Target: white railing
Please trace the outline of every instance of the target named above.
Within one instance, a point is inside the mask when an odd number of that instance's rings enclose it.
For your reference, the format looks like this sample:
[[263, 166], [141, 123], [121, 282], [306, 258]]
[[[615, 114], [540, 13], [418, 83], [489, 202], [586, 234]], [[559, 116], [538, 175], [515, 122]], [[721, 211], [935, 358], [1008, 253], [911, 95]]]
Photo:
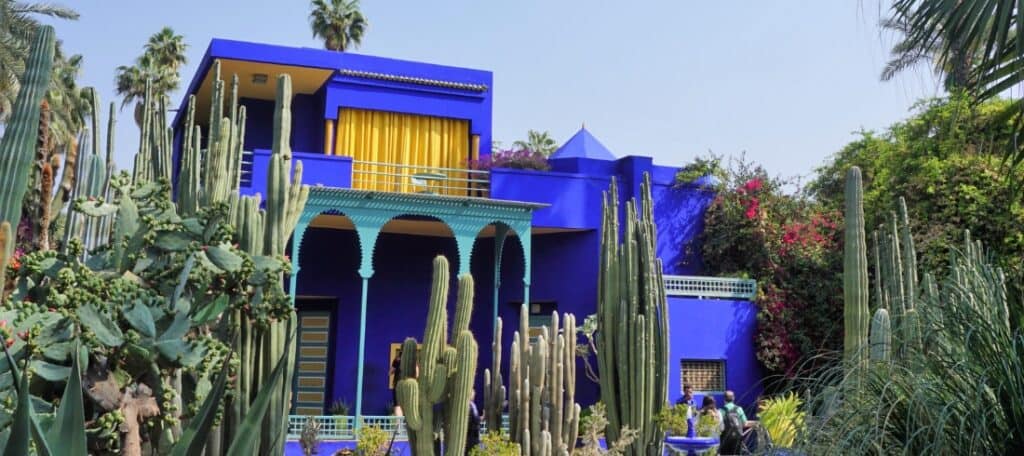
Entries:
[[353, 160], [352, 173], [352, 188], [357, 189], [405, 193], [420, 193], [463, 196], [487, 197], [489, 193], [489, 171], [479, 170], [448, 168], [437, 168], [424, 166]]
[[[318, 436], [320, 440], [356, 440], [355, 416], [321, 416], [289, 415], [288, 420], [289, 424], [287, 438], [291, 440], [299, 439], [306, 422], [310, 417], [320, 425]], [[407, 440], [408, 436], [403, 417], [393, 416], [362, 416], [363, 427], [374, 427], [385, 431], [389, 436], [397, 431], [394, 439], [402, 441]], [[508, 427], [508, 416], [504, 415], [502, 422], [502, 427], [507, 433]], [[485, 422], [481, 426], [481, 433], [487, 433]]]
[[756, 297], [757, 289], [756, 281], [751, 279], [724, 278], [712, 277], [665, 275], [664, 280], [667, 295], [674, 296], [713, 298], [752, 299]]

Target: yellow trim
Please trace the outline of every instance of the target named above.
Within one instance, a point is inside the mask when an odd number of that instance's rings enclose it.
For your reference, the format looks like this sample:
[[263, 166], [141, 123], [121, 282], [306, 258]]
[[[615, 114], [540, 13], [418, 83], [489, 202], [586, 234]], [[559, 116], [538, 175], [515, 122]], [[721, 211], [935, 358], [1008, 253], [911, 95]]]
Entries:
[[[469, 153], [469, 122], [465, 120], [377, 111], [341, 108], [339, 114], [334, 152], [339, 155], [352, 157], [355, 161], [418, 166], [432, 168], [465, 169]], [[428, 169], [404, 168], [354, 163], [353, 188], [359, 189], [398, 192], [413, 192], [425, 190], [412, 185], [410, 176]], [[451, 189], [437, 193], [452, 194], [465, 194], [464, 190]], [[450, 177], [465, 177], [464, 173], [453, 173]]]
[[326, 119], [325, 123], [325, 127], [324, 146], [324, 155], [333, 155], [334, 145], [334, 133], [335, 121], [332, 119]]

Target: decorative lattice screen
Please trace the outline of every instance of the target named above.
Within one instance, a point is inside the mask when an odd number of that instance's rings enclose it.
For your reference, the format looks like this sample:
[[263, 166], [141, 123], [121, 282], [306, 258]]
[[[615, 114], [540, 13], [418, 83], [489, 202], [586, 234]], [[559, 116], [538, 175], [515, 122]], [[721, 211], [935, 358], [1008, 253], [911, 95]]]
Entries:
[[681, 361], [681, 379], [680, 392], [684, 386], [688, 384], [692, 386], [695, 391], [714, 392], [725, 391], [725, 362], [720, 360], [691, 360], [685, 359]]

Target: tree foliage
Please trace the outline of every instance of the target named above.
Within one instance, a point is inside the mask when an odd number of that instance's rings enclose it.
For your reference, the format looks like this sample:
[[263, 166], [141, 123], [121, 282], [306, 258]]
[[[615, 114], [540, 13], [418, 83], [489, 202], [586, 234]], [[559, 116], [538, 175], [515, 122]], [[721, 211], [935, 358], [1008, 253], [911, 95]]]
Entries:
[[1024, 275], [1024, 213], [1020, 195], [1011, 183], [1024, 176], [1024, 172], [1016, 169], [1007, 174], [1002, 162], [1002, 152], [1013, 145], [1015, 132], [1013, 123], [1000, 115], [1011, 103], [1001, 99], [974, 106], [964, 95], [948, 98], [927, 100], [917, 104], [915, 116], [897, 123], [880, 133], [865, 131], [859, 133], [860, 137], [846, 146], [817, 171], [817, 176], [807, 187], [808, 194], [829, 209], [842, 208], [844, 172], [851, 166], [859, 166], [863, 171], [865, 224], [869, 232], [890, 217], [894, 202], [901, 196], [905, 197], [910, 218], [919, 221], [912, 229], [922, 268], [940, 272], [947, 266], [949, 249], [959, 243], [964, 229], [969, 229], [974, 238], [984, 242], [1014, 284]]
[[754, 278], [758, 283], [758, 325], [756, 337], [757, 357], [768, 376], [794, 377], [803, 369], [817, 369], [817, 363], [801, 363], [822, 350], [835, 350], [841, 345], [841, 290], [840, 217], [838, 212], [824, 208], [799, 194], [788, 193], [786, 180], [771, 177], [760, 167], [741, 159], [733, 162], [728, 171], [714, 173], [725, 177], [718, 185], [719, 191], [705, 215], [705, 229], [700, 240], [707, 275]]

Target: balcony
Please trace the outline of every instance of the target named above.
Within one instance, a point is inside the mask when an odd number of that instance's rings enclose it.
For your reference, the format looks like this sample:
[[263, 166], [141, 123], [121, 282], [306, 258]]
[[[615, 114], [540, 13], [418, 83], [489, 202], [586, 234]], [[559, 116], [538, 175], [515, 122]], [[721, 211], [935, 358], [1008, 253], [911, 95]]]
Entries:
[[[486, 198], [490, 196], [490, 175], [488, 171], [419, 166], [354, 160], [350, 157], [304, 152], [293, 152], [294, 162], [303, 162], [303, 182], [307, 185], [401, 193], [419, 193], [443, 195], [481, 197]], [[258, 149], [243, 153], [241, 180], [241, 193], [252, 194], [265, 192], [271, 150]]]

